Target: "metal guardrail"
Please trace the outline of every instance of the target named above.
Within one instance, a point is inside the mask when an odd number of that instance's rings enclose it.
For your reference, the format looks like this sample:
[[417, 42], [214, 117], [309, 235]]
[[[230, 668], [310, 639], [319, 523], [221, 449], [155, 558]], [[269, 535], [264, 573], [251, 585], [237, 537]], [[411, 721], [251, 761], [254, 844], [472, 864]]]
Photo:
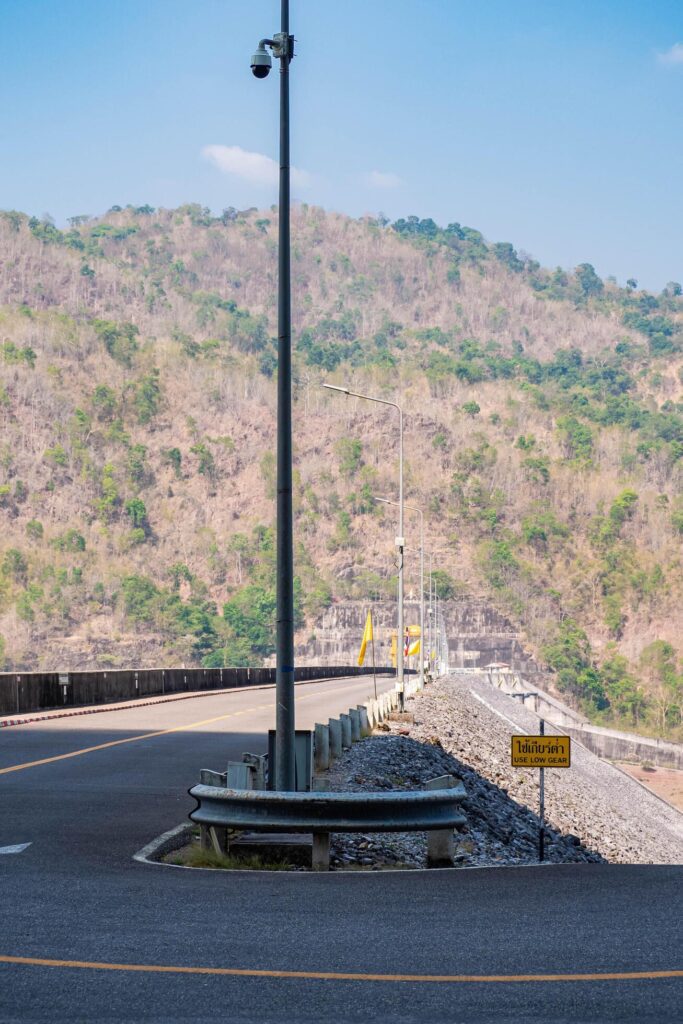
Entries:
[[228, 837], [231, 830], [284, 833], [309, 833], [313, 839], [311, 865], [314, 870], [330, 870], [330, 833], [347, 832], [426, 831], [428, 835], [427, 866], [453, 866], [453, 830], [467, 823], [459, 805], [466, 795], [463, 783], [451, 776], [443, 776], [427, 783], [424, 791], [364, 792], [293, 792], [246, 790], [199, 784], [188, 791], [198, 805], [189, 815], [190, 819], [200, 824], [204, 843], [210, 838], [216, 853], [229, 852], [230, 842]]
[[467, 794], [461, 781], [452, 788], [422, 791], [368, 792], [287, 792], [226, 789], [199, 784], [188, 791], [197, 802], [197, 807], [189, 815], [190, 819], [203, 825], [241, 830], [250, 829], [286, 833], [424, 831], [459, 827], [467, 821], [458, 807]]

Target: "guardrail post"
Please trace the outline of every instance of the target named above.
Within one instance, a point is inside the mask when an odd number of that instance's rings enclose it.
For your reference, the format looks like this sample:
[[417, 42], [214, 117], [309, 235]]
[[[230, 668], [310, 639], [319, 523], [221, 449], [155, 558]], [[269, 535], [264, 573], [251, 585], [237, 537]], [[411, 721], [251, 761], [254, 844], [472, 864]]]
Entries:
[[315, 723], [314, 748], [314, 763], [316, 770], [323, 771], [329, 767], [330, 759], [330, 743], [329, 730], [328, 726], [319, 723]]
[[[453, 829], [433, 830], [427, 832], [428, 847], [427, 852], [427, 868], [454, 867], [454, 846]], [[423, 788], [427, 790], [454, 788], [459, 785], [460, 780], [451, 775], [446, 775], [427, 781]]]
[[352, 744], [352, 728], [350, 716], [346, 714], [340, 714], [339, 718], [341, 725], [341, 741], [342, 749], [349, 749]]
[[369, 718], [368, 709], [362, 705], [357, 708], [360, 722], [360, 731], [361, 737], [366, 737], [370, 735], [372, 731]]
[[330, 861], [330, 834], [326, 832], [321, 833], [313, 833], [312, 854], [312, 870], [317, 871], [329, 871]]
[[352, 742], [358, 742], [361, 738], [361, 724], [359, 710], [355, 709], [349, 709], [348, 715], [351, 723]]
[[330, 718], [328, 723], [329, 735], [329, 747], [330, 763], [337, 758], [341, 756], [342, 750], [342, 729], [341, 722], [337, 719]]

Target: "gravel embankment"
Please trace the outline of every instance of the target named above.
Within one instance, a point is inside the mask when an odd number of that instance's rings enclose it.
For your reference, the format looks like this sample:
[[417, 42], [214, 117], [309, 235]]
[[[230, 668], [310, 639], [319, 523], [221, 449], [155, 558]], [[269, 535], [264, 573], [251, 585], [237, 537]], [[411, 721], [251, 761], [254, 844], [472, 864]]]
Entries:
[[[413, 722], [390, 722], [390, 730], [353, 745], [322, 777], [324, 789], [359, 791], [420, 788], [430, 778], [449, 773], [462, 778], [468, 795], [464, 806], [468, 824], [456, 837], [456, 860], [461, 866], [532, 863], [538, 859], [539, 771], [510, 768], [510, 733], [538, 733], [539, 717], [482, 680], [469, 676], [452, 676], [436, 682], [407, 703]], [[546, 860], [553, 862], [583, 861], [625, 863], [683, 863], [683, 816], [621, 772], [573, 741], [571, 769], [545, 769]], [[333, 864], [358, 863], [366, 865], [399, 864], [424, 867], [426, 856], [426, 834], [390, 834], [334, 835], [332, 846]], [[548, 725], [545, 732], [562, 731]]]

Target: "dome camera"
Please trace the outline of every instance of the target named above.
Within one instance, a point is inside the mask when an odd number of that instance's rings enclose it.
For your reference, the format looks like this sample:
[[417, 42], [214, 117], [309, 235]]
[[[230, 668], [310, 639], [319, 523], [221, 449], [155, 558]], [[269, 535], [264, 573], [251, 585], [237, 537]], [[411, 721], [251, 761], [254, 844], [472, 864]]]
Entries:
[[252, 57], [251, 68], [254, 76], [261, 79], [267, 77], [272, 67], [272, 61], [271, 57], [266, 50], [264, 45], [259, 47]]

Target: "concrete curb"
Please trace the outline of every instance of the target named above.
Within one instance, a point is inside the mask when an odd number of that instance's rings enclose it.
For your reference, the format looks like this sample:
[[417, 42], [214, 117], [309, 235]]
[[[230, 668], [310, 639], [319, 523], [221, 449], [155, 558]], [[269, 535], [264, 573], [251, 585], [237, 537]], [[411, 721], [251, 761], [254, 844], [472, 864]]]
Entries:
[[554, 868], [598, 867], [611, 865], [584, 864], [573, 862], [550, 862], [527, 864], [509, 864], [467, 865], [439, 868], [414, 867], [374, 870], [369, 867], [365, 870], [355, 870], [351, 871], [335, 870], [328, 873], [322, 873], [309, 870], [276, 872], [256, 869], [193, 867], [162, 862], [151, 858], [167, 847], [164, 852], [170, 852], [185, 844], [179, 840], [192, 831], [193, 826], [189, 823], [182, 823], [153, 840], [132, 856], [133, 860], [139, 863], [156, 867], [195, 871], [211, 872], [217, 875], [225, 874], [249, 876], [258, 875], [272, 878], [274, 874], [312, 878], [344, 876], [348, 879], [353, 879], [391, 875], [407, 875], [422, 874], [432, 876], [441, 872], [452, 875], [456, 872], [474, 871], [525, 870]]

